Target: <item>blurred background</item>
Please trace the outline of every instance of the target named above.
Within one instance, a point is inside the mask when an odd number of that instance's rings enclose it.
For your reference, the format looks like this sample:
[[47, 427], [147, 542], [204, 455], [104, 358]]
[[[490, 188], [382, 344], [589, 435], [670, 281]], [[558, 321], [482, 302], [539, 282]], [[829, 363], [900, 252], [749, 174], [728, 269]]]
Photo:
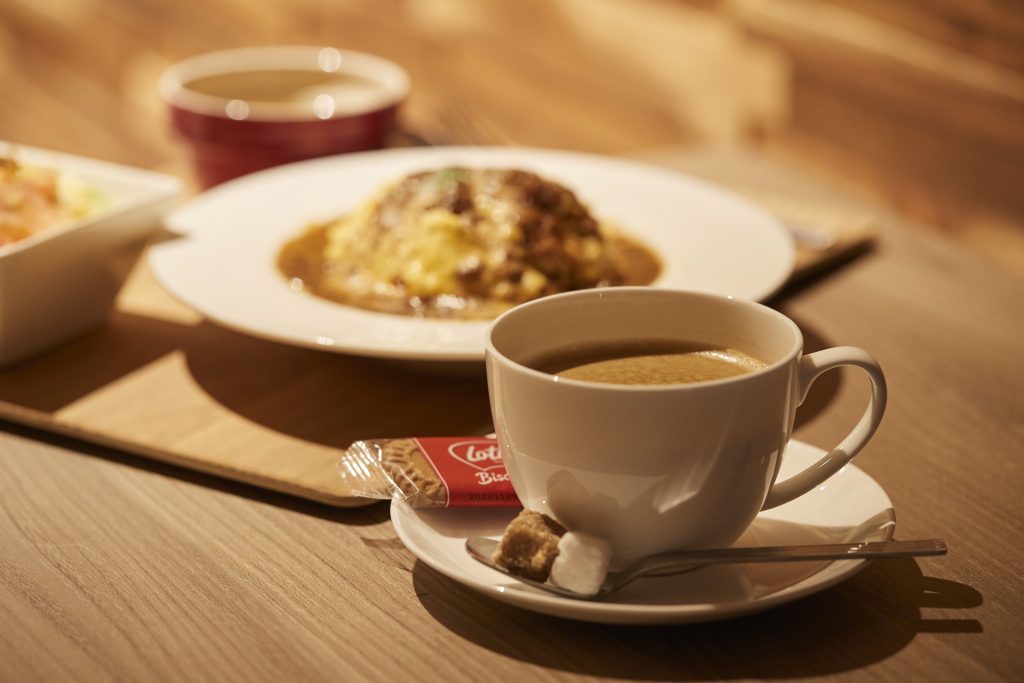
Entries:
[[180, 58], [219, 48], [272, 44], [323, 44], [377, 53], [407, 68], [414, 90], [401, 115], [407, 141], [540, 146], [636, 156], [677, 149], [738, 149], [794, 165], [861, 198], [887, 207], [922, 229], [938, 230], [995, 264], [1024, 273], [1024, 5], [1017, 0], [841, 0], [825, 3], [809, 0], [141, 0], [3, 0], [0, 9], [0, 139], [188, 175], [184, 159], [167, 132], [166, 114], [154, 88], [160, 72]]

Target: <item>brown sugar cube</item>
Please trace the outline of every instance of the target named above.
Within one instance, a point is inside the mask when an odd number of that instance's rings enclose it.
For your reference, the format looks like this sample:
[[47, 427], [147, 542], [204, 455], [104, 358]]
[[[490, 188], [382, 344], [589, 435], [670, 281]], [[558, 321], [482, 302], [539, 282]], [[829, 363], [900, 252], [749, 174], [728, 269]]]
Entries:
[[547, 580], [553, 562], [558, 553], [558, 544], [561, 537], [567, 531], [559, 523], [547, 515], [524, 509], [506, 528], [502, 538], [492, 558], [496, 564], [505, 568], [512, 574], [533, 580], [542, 582]]

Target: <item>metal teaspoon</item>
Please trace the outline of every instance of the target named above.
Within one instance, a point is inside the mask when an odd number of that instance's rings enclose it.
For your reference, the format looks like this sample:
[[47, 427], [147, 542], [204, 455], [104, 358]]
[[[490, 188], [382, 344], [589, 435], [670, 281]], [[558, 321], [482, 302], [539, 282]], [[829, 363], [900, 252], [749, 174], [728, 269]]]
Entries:
[[608, 573], [597, 595], [586, 595], [563, 589], [548, 583], [542, 583], [511, 574], [508, 570], [493, 563], [491, 559], [498, 544], [497, 540], [484, 537], [469, 537], [466, 542], [467, 552], [476, 560], [525, 584], [565, 597], [587, 600], [605, 596], [622, 588], [636, 579], [655, 574], [661, 576], [689, 571], [711, 564], [730, 563], [806, 561], [857, 559], [878, 559], [904, 557], [946, 555], [947, 547], [942, 539], [933, 539], [783, 546], [743, 547], [670, 552], [647, 557], [637, 561], [621, 570]]

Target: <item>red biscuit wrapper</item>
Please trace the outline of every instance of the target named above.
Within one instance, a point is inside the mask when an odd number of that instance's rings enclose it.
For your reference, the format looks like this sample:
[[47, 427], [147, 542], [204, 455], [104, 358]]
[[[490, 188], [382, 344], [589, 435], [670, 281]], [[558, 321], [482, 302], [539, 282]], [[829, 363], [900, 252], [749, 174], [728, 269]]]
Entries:
[[356, 497], [403, 500], [414, 507], [442, 508], [446, 507], [487, 506], [519, 507], [520, 503], [513, 489], [501, 458], [496, 437], [424, 437], [357, 441], [346, 449], [339, 464], [340, 474]]

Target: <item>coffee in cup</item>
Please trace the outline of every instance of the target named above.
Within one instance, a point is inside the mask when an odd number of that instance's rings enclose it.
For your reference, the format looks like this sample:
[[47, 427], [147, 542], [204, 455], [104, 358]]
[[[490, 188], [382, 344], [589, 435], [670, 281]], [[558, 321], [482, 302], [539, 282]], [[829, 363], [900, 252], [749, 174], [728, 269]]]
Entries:
[[[612, 543], [614, 566], [654, 553], [680, 549], [731, 545], [761, 511], [787, 502], [816, 487], [846, 464], [869, 440], [881, 420], [886, 398], [885, 379], [876, 362], [860, 348], [840, 347], [803, 355], [800, 328], [783, 314], [753, 302], [714, 295], [645, 287], [616, 287], [572, 292], [528, 302], [503, 314], [487, 329], [486, 356], [490, 400], [499, 444], [514, 489], [525, 507], [552, 515], [569, 529], [594, 534]], [[872, 383], [872, 396], [865, 414], [851, 433], [815, 465], [783, 482], [776, 480], [798, 407], [813, 381], [824, 372], [846, 364], [865, 370]]]
[[721, 379], [750, 372], [765, 366], [763, 362], [739, 350], [683, 340], [651, 339], [616, 342], [586, 342], [547, 352], [525, 363], [529, 367], [561, 378], [600, 383], [634, 385], [688, 383]]

